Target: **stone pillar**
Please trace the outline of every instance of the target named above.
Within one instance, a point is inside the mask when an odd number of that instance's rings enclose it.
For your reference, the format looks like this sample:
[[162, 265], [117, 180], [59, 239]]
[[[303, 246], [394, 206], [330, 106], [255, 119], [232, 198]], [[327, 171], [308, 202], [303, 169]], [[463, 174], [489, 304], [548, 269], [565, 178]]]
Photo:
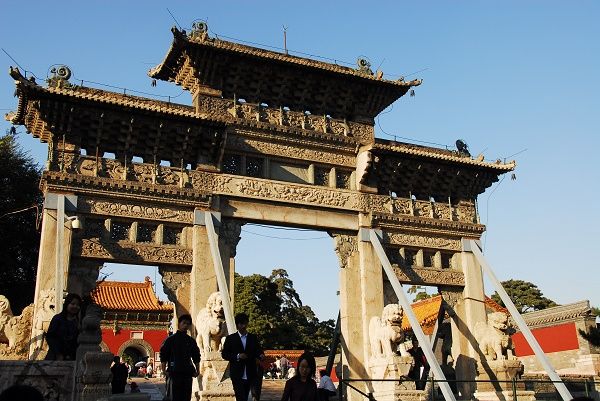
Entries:
[[[43, 359], [45, 355], [42, 339], [43, 331], [47, 329], [49, 323], [55, 312], [57, 304], [62, 304], [62, 299], [56, 300], [55, 289], [56, 265], [57, 217], [57, 194], [47, 192], [42, 217], [42, 226], [40, 242], [34, 299], [35, 306], [32, 331], [32, 336], [29, 359]], [[66, 282], [69, 269], [69, 265], [72, 248], [72, 229], [71, 222], [61, 222], [65, 225], [63, 243], [63, 264], [62, 269], [64, 273]], [[70, 196], [65, 201], [65, 211], [72, 213], [76, 205], [76, 197]]]
[[[207, 298], [214, 292], [218, 291], [218, 286], [212, 259], [206, 226], [198, 224], [201, 222], [194, 221], [192, 240], [193, 260], [190, 278], [190, 313], [195, 324], [199, 311], [206, 305]], [[203, 214], [205, 211], [198, 211]], [[193, 336], [197, 335], [194, 331]]]
[[[367, 367], [369, 360], [369, 337], [368, 333], [370, 317], [380, 316], [383, 308], [383, 282], [381, 265], [370, 243], [361, 241], [354, 235], [335, 235], [336, 251], [340, 260], [341, 269], [340, 274], [340, 315], [343, 369], [343, 377], [352, 379], [369, 378], [370, 374]], [[353, 400], [362, 399], [363, 395], [351, 390], [347, 390], [346, 396]], [[373, 387], [366, 381], [364, 384], [356, 383], [357, 387], [366, 392], [373, 392]]]
[[[476, 380], [478, 365], [480, 363], [479, 348], [473, 333], [475, 326], [478, 322], [486, 323], [485, 299], [482, 270], [472, 253], [463, 251], [461, 255], [461, 264], [465, 279], [465, 285], [462, 296], [454, 308], [456, 315], [453, 319], [453, 356], [456, 356], [456, 374], [458, 380]], [[459, 383], [459, 390], [463, 398], [471, 398], [476, 389], [475, 383]]]

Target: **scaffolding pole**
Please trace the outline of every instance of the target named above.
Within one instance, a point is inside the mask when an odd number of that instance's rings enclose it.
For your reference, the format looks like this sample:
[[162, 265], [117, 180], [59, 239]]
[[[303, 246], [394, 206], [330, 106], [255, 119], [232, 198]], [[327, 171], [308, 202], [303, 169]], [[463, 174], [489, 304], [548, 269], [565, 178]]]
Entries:
[[230, 298], [219, 248], [218, 243], [218, 235], [215, 230], [213, 220], [213, 214], [209, 211], [205, 211], [205, 222], [210, 248], [214, 268], [220, 293], [221, 293], [228, 332], [230, 334], [235, 333], [237, 330], [234, 320], [233, 311]]
[[552, 366], [550, 362], [521, 315], [495, 275], [491, 267], [487, 262], [477, 243], [473, 240], [463, 240], [463, 250], [472, 252], [483, 269], [488, 275], [491, 281], [504, 304], [511, 314], [528, 343], [533, 350], [537, 358], [550, 378], [564, 401], [572, 400], [572, 396]]
[[416, 316], [413, 311], [411, 306], [407, 298], [402, 289], [400, 282], [395, 274], [378, 236], [375, 230], [368, 228], [368, 237], [398, 298], [399, 302], [407, 316], [412, 329], [418, 340], [429, 364], [434, 374], [434, 377], [438, 378], [440, 387], [446, 401], [457, 401], [433, 352], [428, 338], [424, 333]]

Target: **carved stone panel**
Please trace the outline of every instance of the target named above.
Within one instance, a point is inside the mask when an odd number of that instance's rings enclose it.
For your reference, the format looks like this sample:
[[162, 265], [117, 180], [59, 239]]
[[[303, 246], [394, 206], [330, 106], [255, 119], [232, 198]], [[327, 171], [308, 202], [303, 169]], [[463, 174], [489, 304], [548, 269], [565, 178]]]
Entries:
[[261, 140], [257, 139], [246, 138], [237, 136], [228, 141], [228, 149], [246, 152], [254, 152], [263, 154], [266, 156], [273, 156], [311, 161], [319, 163], [338, 165], [349, 167], [353, 167], [355, 163], [355, 158], [353, 155], [341, 152], [338, 148], [331, 151], [307, 147], [306, 143], [291, 143], [283, 143], [273, 142], [273, 139], [268, 137]]
[[154, 205], [146, 203], [136, 203], [124, 201], [113, 201], [93, 199], [88, 197], [83, 197], [78, 200], [78, 210], [88, 213], [109, 216], [119, 216], [123, 217], [176, 222], [190, 224], [193, 222], [193, 211], [175, 207], [166, 207]]
[[424, 268], [411, 268], [396, 266], [393, 267], [397, 277], [401, 283], [408, 283], [418, 285], [439, 286], [437, 285], [456, 286], [465, 286], [464, 274], [462, 272], [448, 269]]
[[173, 246], [158, 246], [147, 244], [136, 244], [123, 241], [114, 242], [93, 238], [95, 239], [82, 239], [77, 242], [74, 249], [74, 254], [81, 257], [115, 261], [122, 263], [139, 264], [139, 263], [150, 264], [159, 264], [192, 265], [192, 250]]
[[449, 238], [438, 236], [414, 233], [395, 232], [384, 233], [384, 240], [389, 244], [424, 248], [443, 249], [457, 251], [461, 251], [461, 243], [460, 239]]

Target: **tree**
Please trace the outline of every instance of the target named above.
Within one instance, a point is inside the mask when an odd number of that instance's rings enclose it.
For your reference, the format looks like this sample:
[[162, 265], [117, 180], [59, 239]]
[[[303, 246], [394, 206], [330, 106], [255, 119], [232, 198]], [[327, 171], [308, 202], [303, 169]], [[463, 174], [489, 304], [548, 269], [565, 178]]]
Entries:
[[293, 287], [293, 282], [290, 278], [286, 270], [282, 269], [274, 269], [269, 278], [270, 281], [274, 283], [277, 287], [277, 292], [279, 297], [282, 301], [282, 308], [290, 308], [301, 307], [302, 303], [298, 294]]
[[258, 274], [243, 276], [236, 274], [235, 279], [235, 313], [246, 312], [250, 317], [249, 330], [261, 338], [263, 347], [274, 349], [303, 349], [312, 351], [317, 356], [327, 355], [334, 331], [334, 320], [329, 320], [321, 322], [308, 305], [303, 305], [299, 296], [293, 287], [293, 283], [284, 269], [275, 269], [268, 278]]
[[433, 295], [427, 293], [426, 288], [420, 285], [412, 285], [412, 286], [408, 288], [407, 292], [410, 294], [415, 294], [415, 297], [412, 302], [416, 302], [425, 299], [432, 297]]
[[268, 348], [274, 348], [277, 344], [277, 333], [279, 324], [281, 301], [277, 294], [277, 286], [265, 277], [259, 274], [255, 274], [248, 276], [242, 276], [236, 273], [234, 278], [235, 286], [235, 295], [234, 314], [244, 312], [249, 315], [250, 320], [248, 330], [261, 338], [263, 347]]
[[[521, 280], [512, 280], [512, 279], [501, 283], [519, 312], [522, 313], [545, 309], [549, 307], [558, 306], [555, 302], [543, 296], [541, 290], [533, 283]], [[492, 295], [493, 300], [502, 306], [505, 306], [497, 292]]]
[[38, 230], [38, 211], [41, 207], [43, 198], [39, 188], [39, 183], [41, 172], [39, 167], [27, 152], [23, 150], [17, 142], [14, 131], [0, 137], [0, 245], [0, 293], [8, 297], [14, 314], [19, 314], [24, 307], [33, 301], [35, 285], [40, 237]]

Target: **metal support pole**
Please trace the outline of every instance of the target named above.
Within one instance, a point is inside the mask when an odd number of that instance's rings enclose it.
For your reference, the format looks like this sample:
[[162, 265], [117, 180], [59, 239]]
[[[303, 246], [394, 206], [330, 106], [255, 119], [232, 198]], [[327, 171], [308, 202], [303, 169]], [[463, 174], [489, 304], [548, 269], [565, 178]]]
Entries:
[[472, 252], [483, 269], [487, 274], [504, 304], [511, 314], [528, 343], [533, 350], [537, 358], [553, 383], [564, 401], [568, 401], [573, 398], [567, 388], [551, 365], [550, 362], [521, 315], [495, 275], [491, 267], [487, 262], [478, 245], [474, 240], [463, 240], [463, 248], [467, 251]]
[[338, 312], [338, 315], [331, 344], [330, 345], [330, 350], [327, 361], [326, 368], [327, 373], [331, 376], [331, 371], [333, 367], [334, 362], [337, 349], [340, 341], [341, 325], [341, 321], [340, 312]]
[[61, 313], [63, 304], [64, 270], [64, 241], [65, 209], [65, 196], [62, 194], [58, 194], [57, 199], [57, 210], [56, 214], [57, 218], [56, 243], [56, 249], [55, 256], [56, 260], [55, 275], [55, 313]]
[[215, 230], [213, 222], [213, 214], [209, 211], [205, 211], [205, 223], [214, 267], [218, 285], [222, 298], [228, 333], [231, 334], [236, 332], [236, 326], [234, 320], [233, 311], [230, 298], [221, 257], [218, 244], [218, 236]]
[[378, 257], [389, 280], [408, 319], [412, 329], [418, 340], [429, 364], [432, 369], [434, 376], [440, 380], [440, 387], [446, 401], [457, 401], [433, 352], [428, 338], [424, 333], [416, 316], [407, 298], [382, 246], [379, 238], [375, 230], [369, 228], [369, 239]]

